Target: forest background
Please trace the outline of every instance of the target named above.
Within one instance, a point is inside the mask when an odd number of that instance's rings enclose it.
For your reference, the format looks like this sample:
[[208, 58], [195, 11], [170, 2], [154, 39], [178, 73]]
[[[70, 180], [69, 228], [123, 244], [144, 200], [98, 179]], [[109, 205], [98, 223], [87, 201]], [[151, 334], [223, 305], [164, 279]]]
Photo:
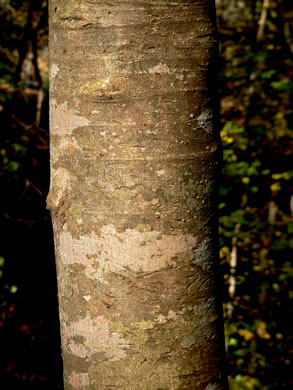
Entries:
[[[220, 222], [220, 253], [222, 274], [228, 368], [231, 390], [274, 390], [289, 389], [293, 384], [292, 304], [293, 194], [293, 145], [292, 130], [293, 108], [290, 104], [293, 90], [293, 9], [291, 0], [216, 0], [220, 47], [218, 85], [220, 101], [220, 128], [223, 145], [223, 164], [219, 206]], [[1, 190], [0, 215], [2, 238], [0, 248], [0, 305], [1, 387], [5, 388], [49, 390], [62, 389], [62, 363], [61, 359], [54, 252], [50, 217], [45, 207], [49, 184], [48, 120], [48, 29], [47, 1], [0, 0], [0, 186]]]

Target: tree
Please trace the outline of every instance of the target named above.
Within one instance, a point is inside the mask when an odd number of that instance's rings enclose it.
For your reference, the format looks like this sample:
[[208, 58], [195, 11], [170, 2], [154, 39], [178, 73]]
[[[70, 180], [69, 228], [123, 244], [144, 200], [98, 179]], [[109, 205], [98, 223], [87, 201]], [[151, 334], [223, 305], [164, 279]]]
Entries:
[[217, 50], [213, 7], [210, 1], [129, 0], [116, 2], [68, 0], [51, 0], [49, 7], [50, 21], [50, 109], [51, 185], [48, 202], [53, 222], [56, 253], [65, 388], [106, 389], [222, 389], [226, 387], [222, 366], [223, 350], [221, 312], [217, 284], [217, 181], [219, 170], [219, 138], [214, 126], [215, 114], [214, 60]]

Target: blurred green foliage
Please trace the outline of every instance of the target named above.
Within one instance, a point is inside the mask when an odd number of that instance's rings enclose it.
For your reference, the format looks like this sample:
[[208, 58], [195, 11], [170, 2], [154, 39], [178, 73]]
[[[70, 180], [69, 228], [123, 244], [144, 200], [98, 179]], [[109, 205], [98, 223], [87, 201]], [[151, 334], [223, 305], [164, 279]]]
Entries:
[[[47, 59], [40, 53], [47, 44], [48, 31], [47, 14], [47, 1], [34, 1], [0, 0], [0, 37], [1, 41], [0, 52], [0, 120], [1, 124], [0, 141], [0, 181], [2, 189], [1, 194], [0, 217], [2, 229], [7, 230], [4, 221], [15, 219], [30, 224], [25, 204], [32, 186], [40, 193], [35, 180], [32, 176], [35, 172], [30, 168], [37, 165], [37, 151], [41, 143], [47, 150], [48, 144], [46, 132], [40, 128], [40, 117], [36, 120], [38, 97], [41, 91], [43, 98], [41, 104], [45, 101], [43, 92], [46, 87], [47, 73]], [[1, 279], [0, 293], [3, 286], [5, 291], [16, 292], [18, 288], [13, 284], [13, 277], [4, 271], [9, 265], [9, 254], [0, 262], [2, 281]], [[5, 244], [0, 247], [0, 254], [3, 254]]]
[[[236, 1], [232, 2], [218, 1], [218, 20], [221, 45], [219, 78], [221, 105], [221, 132], [224, 159], [220, 195], [220, 254], [225, 283], [225, 327], [231, 390], [265, 389], [270, 390], [288, 389], [292, 384], [292, 300], [293, 296], [292, 285], [293, 270], [292, 263], [293, 235], [293, 158], [292, 119], [293, 115], [292, 98], [293, 86], [292, 37], [287, 33], [293, 18], [291, 2], [277, 1], [250, 1], [246, 2]], [[266, 11], [263, 34], [257, 39], [261, 24], [261, 19]]]

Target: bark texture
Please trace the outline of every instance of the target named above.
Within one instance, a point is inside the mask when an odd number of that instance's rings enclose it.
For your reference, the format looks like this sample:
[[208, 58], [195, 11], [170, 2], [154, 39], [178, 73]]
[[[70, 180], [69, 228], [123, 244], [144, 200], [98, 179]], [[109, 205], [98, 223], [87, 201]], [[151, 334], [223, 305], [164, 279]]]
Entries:
[[49, 8], [50, 18], [50, 107], [51, 185], [48, 202], [53, 221], [56, 252], [65, 389], [105, 390], [114, 389], [176, 390], [180, 389], [219, 390], [225, 387], [221, 369], [222, 347], [222, 323], [215, 290], [217, 267], [216, 181], [218, 173], [219, 147], [218, 136], [214, 129], [213, 60], [217, 47], [212, 5], [208, 0], [51, 0]]

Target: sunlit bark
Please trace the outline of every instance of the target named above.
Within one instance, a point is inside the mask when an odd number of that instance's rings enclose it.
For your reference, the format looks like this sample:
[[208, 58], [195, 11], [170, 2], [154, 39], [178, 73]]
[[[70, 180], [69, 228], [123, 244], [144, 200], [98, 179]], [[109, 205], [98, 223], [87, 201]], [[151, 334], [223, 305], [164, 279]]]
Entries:
[[104, 1], [50, 0], [50, 104], [51, 186], [48, 202], [54, 226], [65, 388], [154, 390], [165, 389], [225, 389], [222, 371], [222, 334], [221, 311], [216, 289], [217, 245], [216, 200], [219, 151], [218, 136], [214, 128], [214, 74], [213, 61], [217, 47], [213, 14], [210, 1], [126, 0], [108, 2]]

